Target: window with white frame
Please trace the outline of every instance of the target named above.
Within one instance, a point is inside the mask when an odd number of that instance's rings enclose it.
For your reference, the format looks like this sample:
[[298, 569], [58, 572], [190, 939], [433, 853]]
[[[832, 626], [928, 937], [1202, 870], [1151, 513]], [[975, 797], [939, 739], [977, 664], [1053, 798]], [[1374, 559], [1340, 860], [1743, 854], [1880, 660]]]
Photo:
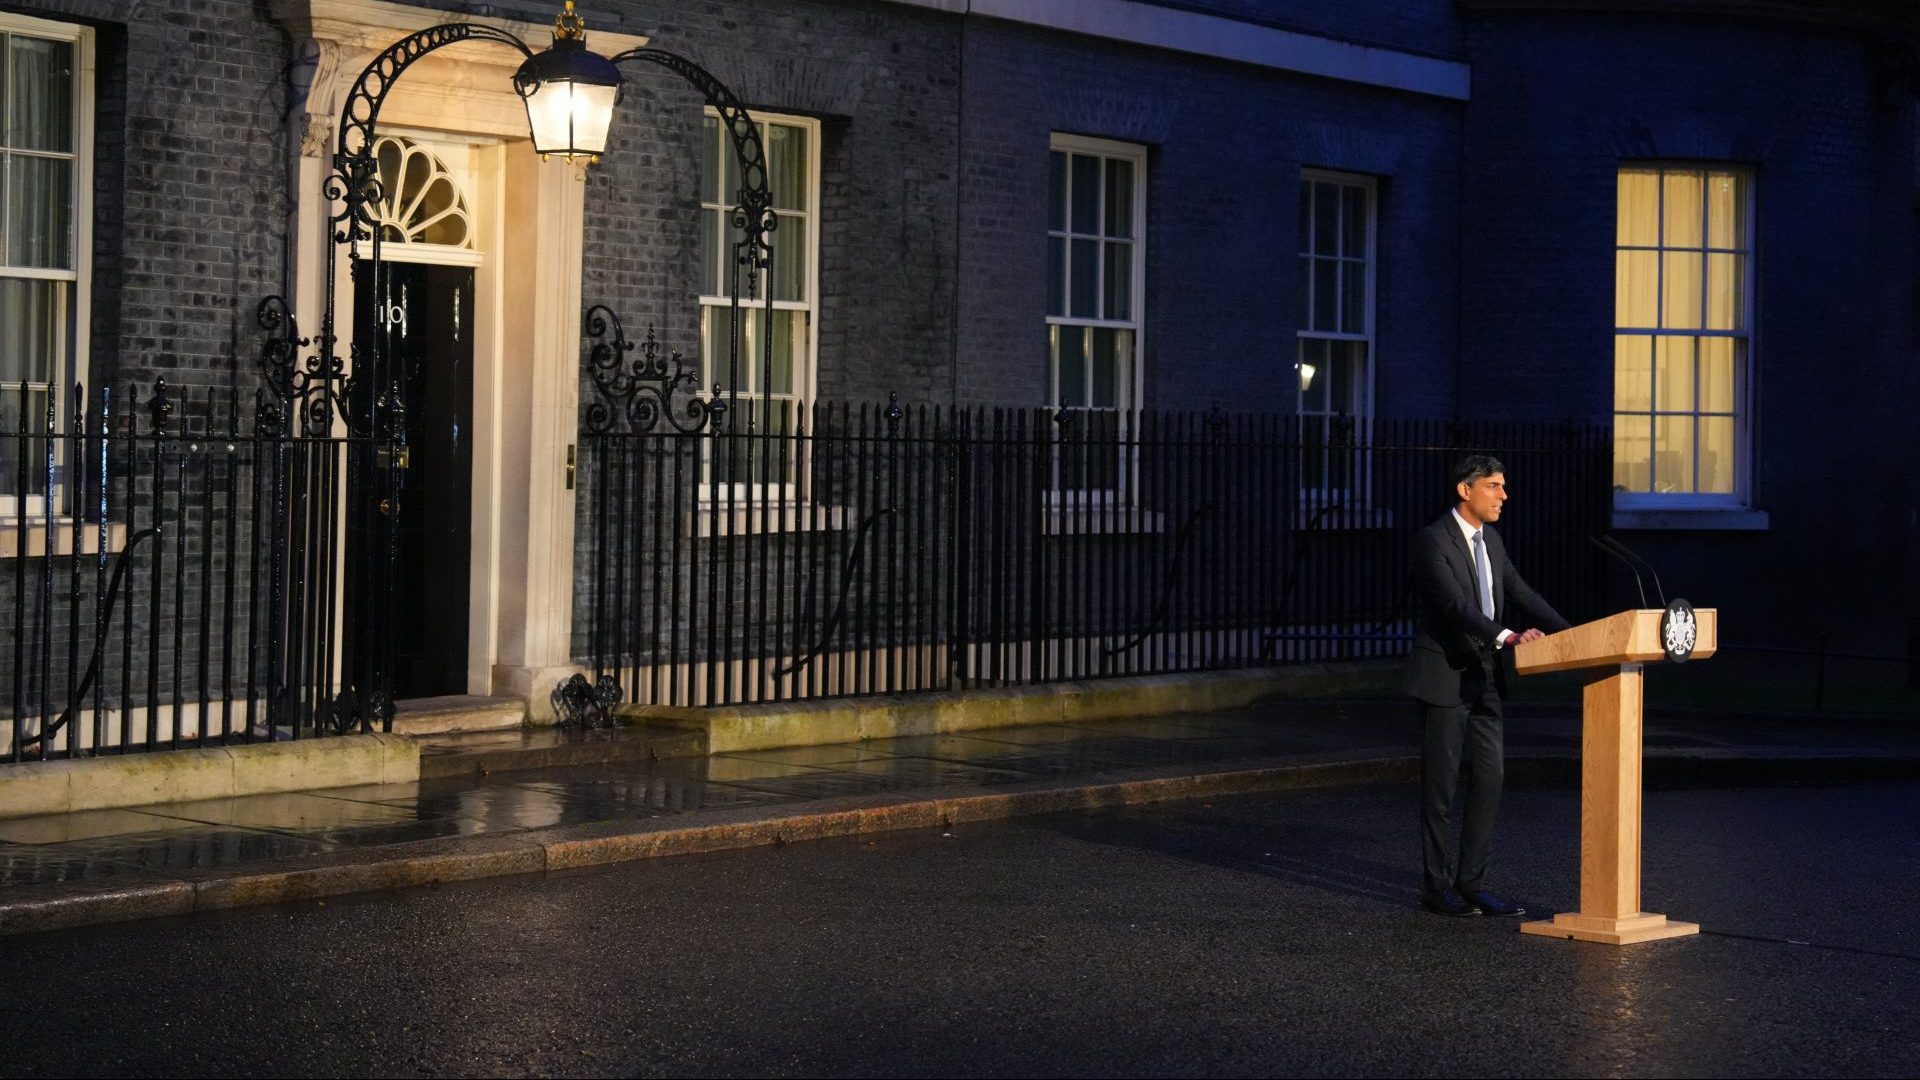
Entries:
[[[0, 12], [0, 431], [45, 430], [48, 409], [65, 410], [63, 388], [84, 376], [89, 280], [88, 254], [91, 213], [92, 32], [85, 28]], [[0, 478], [0, 495], [9, 505], [18, 495], [45, 495], [43, 473], [22, 493], [12, 469]]]
[[1141, 329], [1140, 310], [1144, 276], [1145, 148], [1135, 145], [1055, 134], [1050, 157], [1047, 323], [1050, 365], [1050, 403], [1058, 407], [1132, 408], [1139, 374], [1136, 363]]
[[1349, 488], [1354, 482], [1354, 454], [1347, 452], [1371, 416], [1374, 363], [1376, 184], [1368, 177], [1306, 169], [1301, 175], [1298, 236], [1299, 309], [1294, 376], [1303, 439], [1302, 486], [1324, 490]]
[[1632, 164], [1618, 171], [1614, 380], [1614, 482], [1616, 506], [1735, 506], [1743, 503], [1748, 484], [1744, 462], [1746, 399], [1751, 340], [1751, 176], [1744, 170], [1720, 166]]
[[[735, 144], [716, 113], [706, 115], [701, 187], [702, 225], [700, 304], [703, 389], [737, 390], [742, 411], [739, 430], [783, 435], [794, 430], [800, 408], [812, 397], [817, 281], [819, 173], [817, 120], [756, 113], [777, 227], [770, 235], [772, 265], [761, 271], [737, 266], [742, 231], [732, 225], [740, 184]], [[738, 327], [732, 297], [738, 291]], [[737, 387], [731, 360], [738, 356]], [[744, 480], [747, 462], [737, 471]]]
[[[1145, 253], [1145, 146], [1055, 133], [1050, 145], [1047, 270], [1048, 402], [1055, 407], [1087, 411], [1082, 418], [1086, 447], [1104, 444], [1100, 429], [1112, 428], [1120, 411], [1135, 408], [1139, 393]], [[1119, 485], [1119, 462], [1103, 455], [1063, 453], [1058, 487], [1110, 489]]]

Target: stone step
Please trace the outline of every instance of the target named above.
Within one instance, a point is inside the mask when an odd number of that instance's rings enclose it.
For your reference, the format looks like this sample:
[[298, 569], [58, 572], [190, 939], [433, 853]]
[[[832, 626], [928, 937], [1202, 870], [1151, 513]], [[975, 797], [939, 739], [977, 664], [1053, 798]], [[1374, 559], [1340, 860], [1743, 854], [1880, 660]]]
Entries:
[[521, 728], [526, 720], [526, 703], [518, 697], [495, 697], [471, 695], [448, 695], [444, 696], [396, 701], [393, 732], [414, 737], [455, 732], [492, 731]]
[[1370, 688], [1397, 670], [1399, 660], [1334, 662], [1193, 673], [1179, 673], [891, 695], [811, 699], [696, 707], [624, 704], [614, 707], [622, 720], [704, 732], [711, 753], [850, 743], [870, 739], [947, 734], [1026, 725], [1068, 724], [1242, 709], [1267, 697], [1308, 697]]
[[554, 727], [538, 727], [513, 731], [449, 733], [418, 738], [421, 779], [431, 780], [561, 766], [578, 766], [656, 760], [678, 757], [703, 757], [708, 754], [705, 733], [693, 729], [635, 725], [607, 730], [580, 731]]

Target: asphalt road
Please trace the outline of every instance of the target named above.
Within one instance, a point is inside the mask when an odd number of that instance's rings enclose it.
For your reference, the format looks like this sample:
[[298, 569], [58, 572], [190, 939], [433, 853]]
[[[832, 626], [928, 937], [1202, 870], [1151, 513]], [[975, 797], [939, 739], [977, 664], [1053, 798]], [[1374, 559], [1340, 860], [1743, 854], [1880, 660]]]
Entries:
[[[1404, 787], [1303, 792], [636, 863], [593, 872], [483, 882], [0, 940], [0, 1071], [8, 1075], [1277, 1075], [1913, 1075], [1920, 1071], [1920, 783], [1844, 787], [1652, 791], [1646, 811], [1646, 907], [1705, 925], [1703, 936], [1620, 949], [1519, 935], [1512, 920], [1445, 920], [1416, 911], [1415, 791]], [[1572, 790], [1510, 790], [1497, 845], [1496, 883], [1538, 911], [1574, 902], [1578, 806]]]

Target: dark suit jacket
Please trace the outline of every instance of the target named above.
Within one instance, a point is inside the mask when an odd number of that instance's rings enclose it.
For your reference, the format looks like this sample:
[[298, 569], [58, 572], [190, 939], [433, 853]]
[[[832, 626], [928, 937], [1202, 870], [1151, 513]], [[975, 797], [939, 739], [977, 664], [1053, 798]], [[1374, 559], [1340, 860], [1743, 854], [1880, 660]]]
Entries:
[[1570, 623], [1527, 584], [1509, 561], [1500, 536], [1490, 524], [1483, 531], [1490, 569], [1495, 615], [1490, 621], [1481, 614], [1474, 584], [1472, 553], [1451, 510], [1415, 535], [1412, 545], [1412, 572], [1417, 611], [1414, 645], [1402, 678], [1402, 692], [1434, 706], [1462, 705], [1462, 682], [1468, 674], [1504, 681], [1493, 647], [1501, 629], [1519, 632], [1533, 625], [1550, 632], [1566, 629]]

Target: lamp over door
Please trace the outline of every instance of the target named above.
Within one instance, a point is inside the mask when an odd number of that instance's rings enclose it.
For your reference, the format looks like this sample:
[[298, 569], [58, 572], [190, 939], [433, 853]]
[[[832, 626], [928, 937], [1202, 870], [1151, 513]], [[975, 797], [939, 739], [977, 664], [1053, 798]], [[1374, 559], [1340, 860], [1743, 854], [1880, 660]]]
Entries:
[[596, 163], [605, 148], [623, 77], [612, 61], [586, 48], [584, 20], [574, 9], [573, 0], [567, 0], [565, 11], [558, 16], [550, 48], [526, 60], [514, 75], [515, 86], [525, 102], [534, 149], [544, 158], [553, 155]]

